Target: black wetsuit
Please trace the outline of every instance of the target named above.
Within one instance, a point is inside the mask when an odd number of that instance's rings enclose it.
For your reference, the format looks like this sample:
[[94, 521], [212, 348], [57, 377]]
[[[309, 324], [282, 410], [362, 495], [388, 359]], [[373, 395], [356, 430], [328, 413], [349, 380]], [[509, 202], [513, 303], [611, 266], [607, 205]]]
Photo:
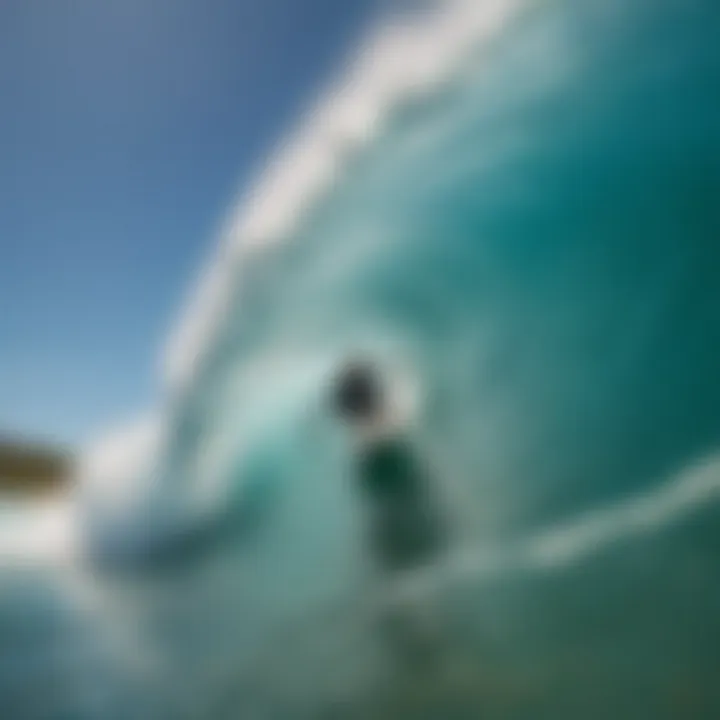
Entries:
[[425, 469], [420, 464], [410, 444], [404, 438], [388, 438], [376, 442], [365, 448], [359, 459], [359, 473], [361, 485], [368, 501], [371, 518], [371, 546], [376, 561], [383, 570], [392, 571], [406, 569], [429, 562], [442, 548], [443, 534], [436, 505], [433, 501]]

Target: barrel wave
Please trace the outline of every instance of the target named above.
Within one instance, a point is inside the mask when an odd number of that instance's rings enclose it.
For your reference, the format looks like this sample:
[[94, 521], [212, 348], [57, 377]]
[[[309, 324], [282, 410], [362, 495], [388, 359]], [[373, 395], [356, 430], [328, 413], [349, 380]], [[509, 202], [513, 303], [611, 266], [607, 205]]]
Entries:
[[[710, 2], [583, 0], [572, 2], [445, 3], [382, 33], [358, 57], [357, 68], [305, 123], [241, 206], [167, 350], [166, 401], [143, 427], [87, 456], [73, 516], [83, 539], [71, 567], [36, 572], [46, 602], [30, 606], [17, 597], [30, 590], [17, 582], [1, 601], [2, 625], [30, 629], [38, 618], [51, 618], [55, 632], [30, 653], [22, 685], [0, 670], [1, 705], [10, 717], [277, 718], [358, 717], [716, 717], [720, 707], [716, 675], [718, 656], [720, 440], [720, 283], [720, 51], [720, 15]], [[327, 381], [344, 357], [365, 352], [413, 390], [416, 440], [426, 450], [453, 533], [447, 557], [388, 586], [375, 585], [366, 555], [362, 510], [351, 485], [347, 439], [327, 412]], [[409, 682], [388, 654], [373, 609], [399, 597], [432, 608], [442, 642], [443, 664], [420, 682]], [[37, 675], [59, 685], [55, 695], [30, 700], [24, 687]], [[71, 648], [77, 662], [60, 666], [37, 659]], [[378, 58], [405, 58], [394, 76], [378, 71]]]

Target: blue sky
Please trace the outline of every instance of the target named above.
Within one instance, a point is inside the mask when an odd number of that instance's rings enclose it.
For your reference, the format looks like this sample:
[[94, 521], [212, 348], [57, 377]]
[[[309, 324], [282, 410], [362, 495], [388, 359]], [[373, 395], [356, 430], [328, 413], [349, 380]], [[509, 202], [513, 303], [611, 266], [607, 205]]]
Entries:
[[159, 350], [236, 194], [257, 172], [274, 143], [293, 126], [303, 108], [339, 70], [343, 58], [378, 11], [381, 0], [4, 0], [0, 5], [0, 431], [77, 442], [131, 416], [157, 398]]

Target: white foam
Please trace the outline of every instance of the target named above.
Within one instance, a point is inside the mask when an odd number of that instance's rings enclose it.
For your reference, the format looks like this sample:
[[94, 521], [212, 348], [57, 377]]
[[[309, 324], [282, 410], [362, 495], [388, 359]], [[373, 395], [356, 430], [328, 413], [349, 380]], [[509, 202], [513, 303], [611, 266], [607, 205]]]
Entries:
[[379, 29], [358, 55], [350, 70], [333, 92], [315, 108], [292, 141], [283, 146], [246, 200], [233, 212], [217, 252], [203, 275], [166, 349], [164, 366], [167, 385], [171, 392], [180, 391], [190, 383], [199, 361], [212, 341], [229, 303], [231, 289], [241, 281], [239, 269], [246, 268], [254, 253], [263, 252], [288, 238], [305, 213], [338, 176], [349, 153], [366, 143], [379, 132], [390, 110], [411, 96], [430, 91], [452, 71], [470, 48], [499, 31], [519, 6], [520, 0], [448, 0], [430, 10]]
[[61, 496], [40, 502], [30, 499], [3, 502], [0, 506], [0, 568], [69, 564], [82, 554], [87, 538], [84, 531], [84, 523], [90, 514], [100, 517], [102, 521], [130, 516], [148, 493], [147, 470], [155, 457], [162, 434], [162, 425], [156, 416], [147, 415], [89, 445], [81, 454], [73, 470], [73, 485], [71, 491]]
[[153, 414], [148, 414], [133, 421], [88, 446], [80, 457], [75, 475], [77, 498], [85, 505], [101, 502], [104, 507], [120, 512], [133, 506], [141, 494], [147, 491], [147, 477], [149, 469], [161, 442], [163, 426], [159, 417]]
[[546, 572], [559, 570], [579, 563], [591, 556], [617, 544], [650, 535], [683, 520], [706, 505], [720, 500], [720, 458], [712, 457], [680, 473], [664, 484], [612, 506], [583, 514], [566, 523], [552, 527], [533, 535], [500, 547], [485, 546], [465, 548], [452, 554], [441, 562], [412, 573], [401, 579], [391, 592], [391, 597], [410, 598], [429, 595], [441, 590], [448, 585], [473, 579], [490, 581], [508, 573]]
[[41, 502], [30, 500], [19, 501], [5, 506], [0, 516], [0, 568], [13, 567], [18, 568], [36, 566], [67, 564], [77, 557], [78, 547], [78, 527], [75, 520], [74, 507], [68, 498], [64, 497]]
[[547, 532], [527, 543], [524, 551], [525, 563], [535, 567], [558, 567], [577, 561], [590, 554], [617, 542], [653, 532], [671, 523], [683, 519], [686, 515], [710, 502], [720, 499], [720, 459], [712, 462], [706, 462], [682, 474], [674, 480], [647, 493], [633, 498], [615, 507], [586, 514], [578, 520]]

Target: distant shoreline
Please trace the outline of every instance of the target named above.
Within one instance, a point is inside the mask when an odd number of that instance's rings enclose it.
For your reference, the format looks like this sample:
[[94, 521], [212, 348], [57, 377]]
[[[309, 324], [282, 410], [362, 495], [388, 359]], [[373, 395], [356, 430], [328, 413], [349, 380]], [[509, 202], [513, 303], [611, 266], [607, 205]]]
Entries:
[[67, 487], [73, 461], [73, 454], [69, 448], [31, 440], [6, 438], [0, 438], [0, 495], [42, 495], [55, 492]]

